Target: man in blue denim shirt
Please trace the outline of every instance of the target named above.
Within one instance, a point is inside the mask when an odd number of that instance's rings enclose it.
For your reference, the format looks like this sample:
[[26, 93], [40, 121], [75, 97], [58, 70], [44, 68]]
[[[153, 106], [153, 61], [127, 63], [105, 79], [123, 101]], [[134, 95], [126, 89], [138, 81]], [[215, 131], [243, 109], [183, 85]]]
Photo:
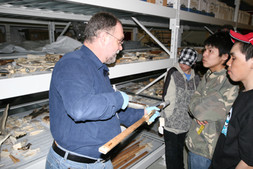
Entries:
[[102, 12], [94, 15], [85, 28], [85, 38], [84, 45], [80, 48], [82, 49], [65, 54], [55, 66], [52, 76], [49, 94], [50, 120], [50, 127], [52, 135], [55, 140], [49, 152], [47, 159], [46, 168], [88, 168], [113, 168], [110, 160], [108, 160], [98, 151], [99, 147], [106, 143], [121, 132], [120, 124], [129, 126], [140, 119], [145, 113], [151, 112], [146, 110], [128, 108], [128, 97], [124, 92], [114, 91], [112, 87], [108, 75], [109, 68], [104, 64], [110, 64], [115, 62], [117, 53], [121, 50], [124, 37], [122, 24], [116, 17], [109, 13]]

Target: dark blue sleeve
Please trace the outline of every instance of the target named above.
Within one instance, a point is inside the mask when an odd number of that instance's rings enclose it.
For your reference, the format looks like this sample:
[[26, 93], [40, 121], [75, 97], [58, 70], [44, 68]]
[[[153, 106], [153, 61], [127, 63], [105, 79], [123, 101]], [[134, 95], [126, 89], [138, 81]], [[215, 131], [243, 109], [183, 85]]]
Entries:
[[122, 110], [118, 113], [121, 124], [122, 124], [127, 127], [131, 126], [134, 123], [143, 117], [144, 113], [144, 109], [134, 109], [129, 107], [124, 110]]

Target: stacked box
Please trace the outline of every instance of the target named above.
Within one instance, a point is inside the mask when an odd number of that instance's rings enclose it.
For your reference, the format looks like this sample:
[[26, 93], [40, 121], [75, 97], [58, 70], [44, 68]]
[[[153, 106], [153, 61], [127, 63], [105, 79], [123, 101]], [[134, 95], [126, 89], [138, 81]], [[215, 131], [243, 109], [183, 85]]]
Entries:
[[156, 4], [162, 6], [167, 6], [167, 0], [156, 0]]
[[253, 15], [251, 15], [251, 24], [249, 24], [253, 26]]
[[208, 4], [209, 4], [208, 0], [200, 0], [199, 3], [199, 10], [203, 13], [208, 13]]
[[244, 11], [239, 11], [239, 15], [238, 20], [239, 23], [248, 24], [249, 24], [250, 20], [250, 14], [248, 12]]
[[214, 15], [217, 19], [218, 13], [218, 3], [217, 2], [219, 1], [215, 0], [209, 0], [208, 13], [210, 13], [214, 14]]
[[224, 10], [224, 18], [222, 19], [226, 20], [230, 20], [230, 12], [229, 5], [228, 7], [225, 3]]
[[155, 0], [147, 0], [147, 2], [151, 3], [155, 3]]
[[200, 8], [199, 5], [200, 0], [190, 0], [188, 1], [189, 7], [189, 9], [193, 10], [193, 12], [198, 12]]
[[147, 2], [156, 4], [162, 6], [167, 6], [167, 0], [147, 0]]
[[167, 7], [173, 7], [174, 3], [174, 0], [167, 0]]
[[181, 9], [184, 10], [192, 12], [199, 13], [199, 4], [200, 0], [182, 0], [180, 1], [181, 5]]
[[238, 23], [242, 23], [242, 18], [241, 20], [243, 13], [242, 15], [242, 11], [240, 9], [238, 12]]
[[232, 21], [234, 20], [234, 8], [229, 6], [228, 7], [228, 11], [227, 20]]
[[181, 0], [180, 3], [181, 8], [184, 8], [184, 10], [189, 9], [188, 0]]
[[225, 3], [221, 2], [217, 2], [218, 6], [217, 18], [221, 19], [225, 19], [225, 15], [226, 15], [228, 14], [224, 12], [228, 12], [226, 10], [226, 6], [227, 6]]

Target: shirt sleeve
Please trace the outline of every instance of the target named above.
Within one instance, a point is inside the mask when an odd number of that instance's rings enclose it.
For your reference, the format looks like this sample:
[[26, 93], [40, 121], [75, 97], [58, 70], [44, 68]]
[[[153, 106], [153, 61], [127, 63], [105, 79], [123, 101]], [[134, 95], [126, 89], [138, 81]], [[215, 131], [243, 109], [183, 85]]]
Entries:
[[121, 125], [122, 124], [127, 127], [128, 127], [133, 124], [137, 121], [143, 117], [144, 113], [144, 109], [136, 109], [128, 107], [124, 110], [121, 110], [118, 114]]
[[196, 105], [200, 104], [201, 100], [201, 93], [200, 91], [202, 90], [202, 86], [204, 86], [204, 84], [203, 79], [198, 86], [191, 99], [189, 106], [189, 110], [191, 115], [195, 117], [197, 115], [194, 113]]
[[190, 104], [190, 108], [191, 112], [195, 118], [201, 121], [218, 121], [224, 119], [227, 112], [228, 112], [237, 96], [238, 92], [238, 87], [236, 86], [232, 86], [228, 80], [227, 81], [227, 82], [220, 91], [214, 91], [207, 94], [206, 95], [200, 94], [201, 88], [202, 85], [203, 87], [203, 81], [202, 83], [197, 90], [194, 95]]

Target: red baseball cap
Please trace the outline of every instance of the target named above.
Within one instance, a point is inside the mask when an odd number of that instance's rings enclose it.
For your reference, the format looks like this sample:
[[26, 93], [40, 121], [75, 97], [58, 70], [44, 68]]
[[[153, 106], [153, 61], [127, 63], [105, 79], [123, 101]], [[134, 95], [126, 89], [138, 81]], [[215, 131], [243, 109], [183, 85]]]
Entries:
[[236, 39], [237, 40], [245, 43], [251, 43], [253, 46], [253, 32], [243, 35], [232, 30], [230, 30], [230, 36], [232, 37], [231, 39], [234, 43]]

